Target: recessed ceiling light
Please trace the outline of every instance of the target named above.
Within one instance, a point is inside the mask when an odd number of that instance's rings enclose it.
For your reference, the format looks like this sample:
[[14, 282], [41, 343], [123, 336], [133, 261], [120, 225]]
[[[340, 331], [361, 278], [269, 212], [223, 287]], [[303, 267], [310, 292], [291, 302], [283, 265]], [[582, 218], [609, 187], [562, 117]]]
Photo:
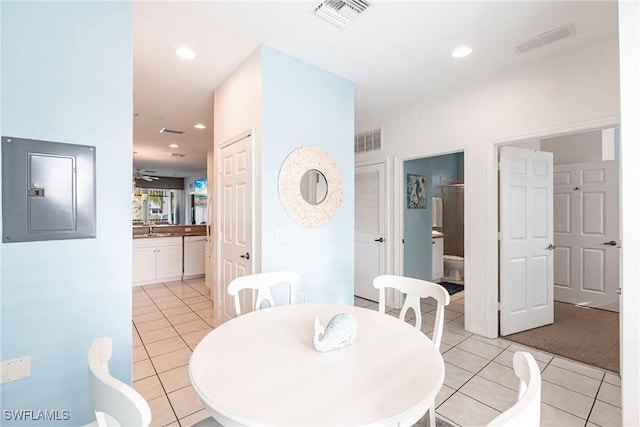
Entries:
[[172, 148], [177, 148], [180, 146], [177, 144], [170, 144], [169, 147]]
[[184, 59], [193, 60], [196, 56], [196, 55], [191, 49], [184, 47], [180, 47], [182, 48], [177, 49], [175, 54]]
[[457, 47], [452, 53], [453, 58], [462, 58], [467, 56], [471, 54], [472, 53], [472, 49], [470, 47], [466, 46], [459, 46], [461, 47]]
[[203, 124], [199, 123], [195, 125], [194, 124], [194, 128], [200, 129], [204, 129], [207, 127]]

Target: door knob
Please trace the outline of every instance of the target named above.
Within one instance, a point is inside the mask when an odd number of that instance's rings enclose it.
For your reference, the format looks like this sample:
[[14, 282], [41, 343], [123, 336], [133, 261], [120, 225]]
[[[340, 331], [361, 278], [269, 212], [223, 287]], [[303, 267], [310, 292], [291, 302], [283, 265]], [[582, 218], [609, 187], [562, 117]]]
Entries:
[[613, 240], [612, 240], [608, 242], [603, 243], [605, 244], [603, 245], [617, 246], [617, 241]]
[[245, 254], [240, 256], [240, 257], [245, 259], [248, 260], [250, 259], [250, 254], [248, 252]]
[[379, 242], [384, 242], [384, 238], [380, 237], [382, 238], [375, 239], [374, 241]]
[[546, 248], [548, 250], [554, 250], [556, 248], [553, 244], [549, 244]]

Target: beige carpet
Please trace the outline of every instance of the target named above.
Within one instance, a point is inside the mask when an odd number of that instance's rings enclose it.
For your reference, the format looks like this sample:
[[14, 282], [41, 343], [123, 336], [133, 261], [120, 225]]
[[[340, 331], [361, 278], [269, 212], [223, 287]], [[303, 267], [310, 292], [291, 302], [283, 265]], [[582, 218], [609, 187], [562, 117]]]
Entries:
[[596, 309], [591, 309], [564, 303], [555, 302], [554, 324], [502, 337], [503, 338], [550, 353], [615, 372], [619, 373], [619, 313]]

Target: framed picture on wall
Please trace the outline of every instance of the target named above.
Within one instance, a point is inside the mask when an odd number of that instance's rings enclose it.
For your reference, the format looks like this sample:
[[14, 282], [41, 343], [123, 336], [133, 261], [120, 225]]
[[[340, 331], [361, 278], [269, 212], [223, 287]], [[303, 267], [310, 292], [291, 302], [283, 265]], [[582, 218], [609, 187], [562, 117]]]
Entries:
[[407, 174], [407, 205], [408, 209], [426, 209], [426, 177], [421, 175]]

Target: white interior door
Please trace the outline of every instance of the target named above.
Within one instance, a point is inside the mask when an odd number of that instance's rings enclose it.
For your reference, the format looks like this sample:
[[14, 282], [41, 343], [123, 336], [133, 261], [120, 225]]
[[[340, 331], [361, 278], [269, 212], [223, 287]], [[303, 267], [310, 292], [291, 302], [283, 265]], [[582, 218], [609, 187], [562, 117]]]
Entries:
[[[219, 317], [220, 324], [236, 316], [233, 301], [226, 291], [229, 282], [238, 277], [252, 273], [253, 241], [252, 231], [253, 213], [252, 184], [252, 156], [251, 135], [220, 149], [219, 161], [219, 179], [218, 214], [220, 254], [220, 264], [217, 289]], [[244, 293], [241, 303], [242, 312], [250, 311], [252, 295], [248, 293]]]
[[373, 279], [379, 275], [384, 274], [386, 240], [385, 229], [385, 210], [386, 206], [385, 193], [385, 165], [380, 163], [370, 165], [355, 167], [355, 283], [354, 292], [356, 296], [375, 301], [379, 300], [378, 290], [373, 287]]
[[501, 147], [500, 152], [500, 321], [500, 334], [506, 335], [553, 323], [554, 318], [553, 291], [553, 153], [522, 149], [513, 147]]
[[554, 165], [554, 195], [555, 213], [554, 217], [555, 265], [555, 300], [564, 302], [619, 312], [619, 298], [617, 291], [619, 284], [619, 174], [617, 161], [602, 161], [596, 162]]

